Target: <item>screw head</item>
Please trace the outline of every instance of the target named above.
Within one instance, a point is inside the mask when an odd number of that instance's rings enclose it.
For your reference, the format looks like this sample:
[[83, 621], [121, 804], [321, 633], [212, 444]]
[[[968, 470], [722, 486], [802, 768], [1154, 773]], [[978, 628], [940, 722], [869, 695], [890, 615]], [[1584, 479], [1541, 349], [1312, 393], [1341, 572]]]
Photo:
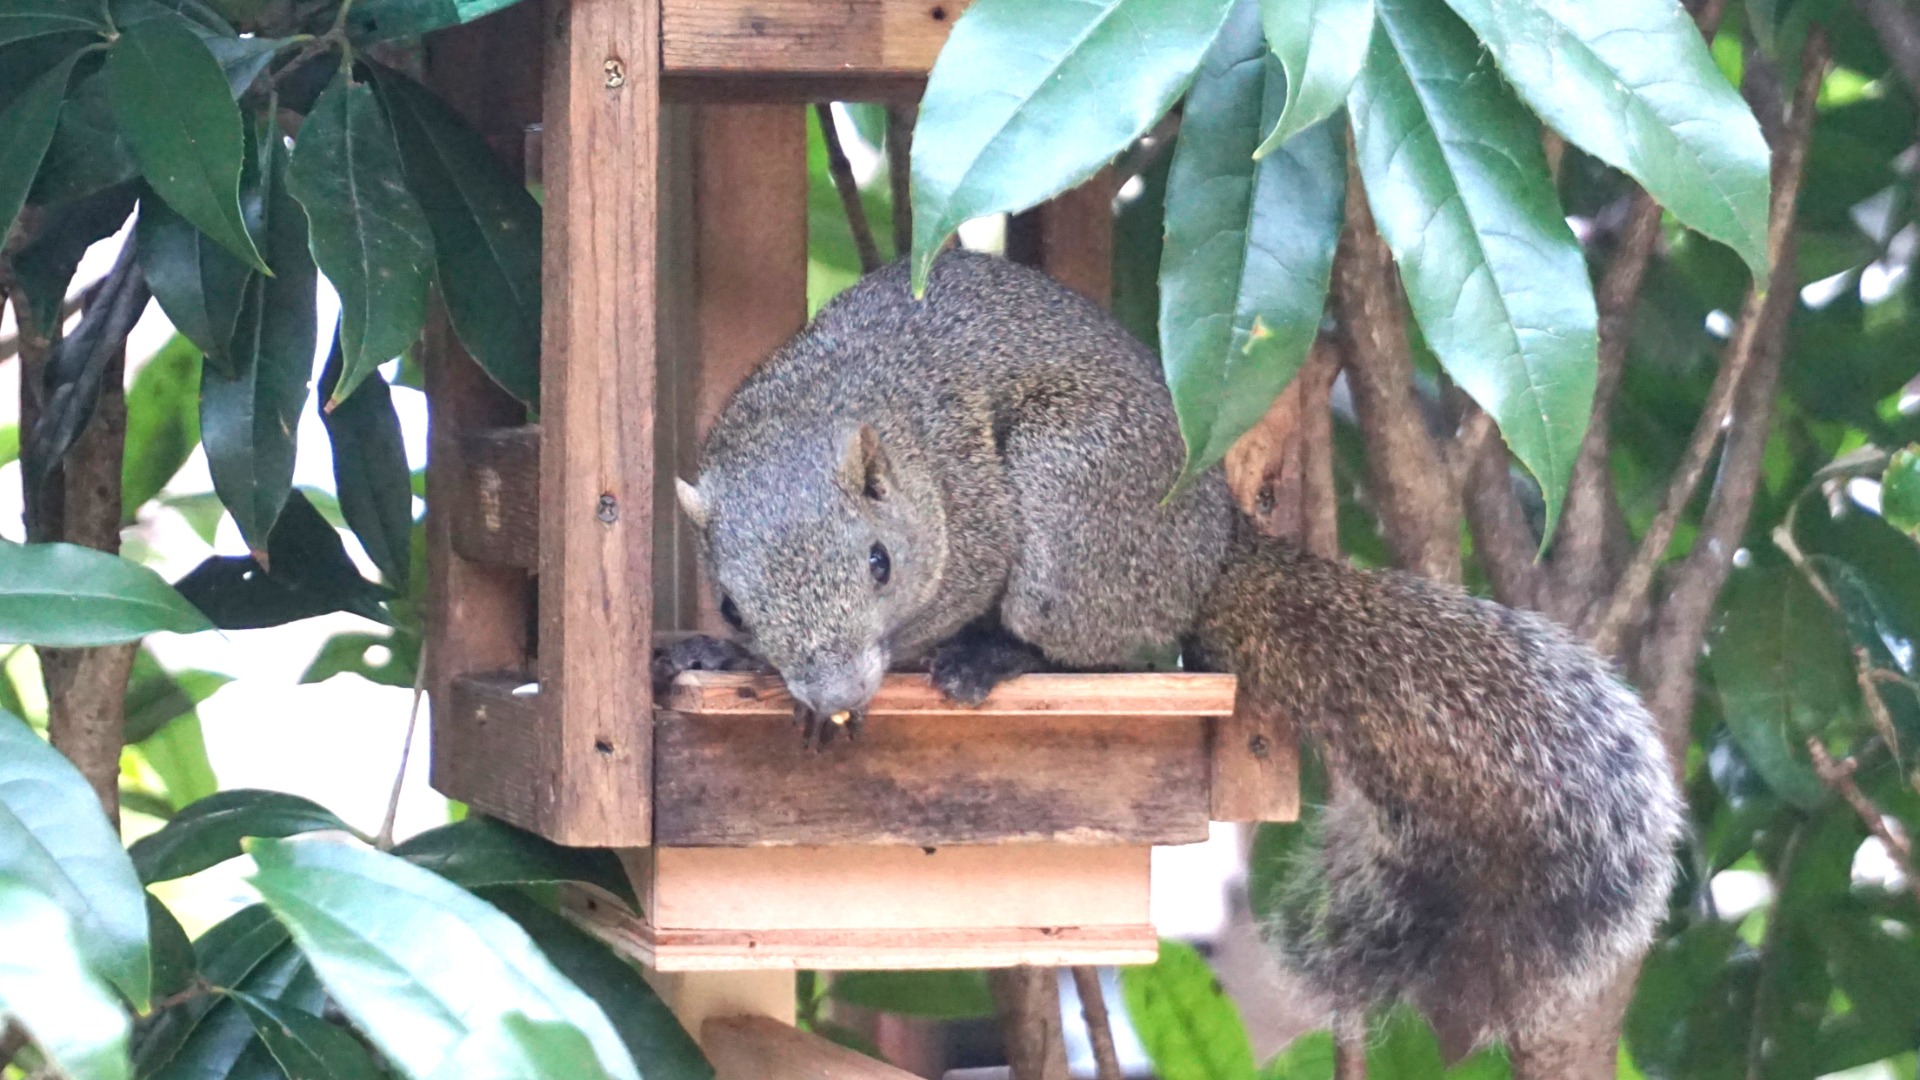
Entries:
[[609, 58], [603, 65], [604, 81], [607, 88], [618, 88], [624, 85], [626, 78], [623, 62], [617, 58]]

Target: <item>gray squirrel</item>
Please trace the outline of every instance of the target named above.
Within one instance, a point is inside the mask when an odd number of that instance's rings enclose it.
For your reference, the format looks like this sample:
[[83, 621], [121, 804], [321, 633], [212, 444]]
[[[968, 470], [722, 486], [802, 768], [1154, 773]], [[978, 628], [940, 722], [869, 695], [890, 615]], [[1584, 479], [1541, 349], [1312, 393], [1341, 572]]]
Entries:
[[1169, 645], [1185, 648], [1189, 666], [1237, 674], [1243, 694], [1283, 706], [1322, 749], [1338, 781], [1313, 843], [1294, 871], [1276, 932], [1281, 956], [1349, 1016], [1394, 999], [1415, 1004], [1453, 1048], [1542, 1029], [1640, 955], [1665, 909], [1682, 806], [1652, 719], [1597, 655], [1550, 622], [1410, 575], [1359, 571], [1262, 536], [1235, 509], [1217, 468], [1166, 498], [1185, 453], [1156, 357], [1096, 305], [1037, 272], [991, 256], [952, 252], [936, 261], [924, 300], [912, 300], [903, 262], [876, 271], [842, 294], [741, 384], [707, 436], [697, 482], [679, 481], [680, 505], [699, 531], [722, 611], [748, 649], [779, 672], [809, 725], [858, 718], [887, 670], [923, 660], [935, 686], [959, 701], [980, 702], [1000, 680], [1038, 669], [1120, 670]]

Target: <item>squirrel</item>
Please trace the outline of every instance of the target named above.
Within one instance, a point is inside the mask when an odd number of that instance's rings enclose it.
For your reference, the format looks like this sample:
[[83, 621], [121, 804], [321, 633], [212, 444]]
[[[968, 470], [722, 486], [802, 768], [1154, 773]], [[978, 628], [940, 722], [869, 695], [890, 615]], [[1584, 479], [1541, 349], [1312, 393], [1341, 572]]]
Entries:
[[810, 732], [824, 718], [856, 720], [888, 669], [924, 660], [932, 683], [955, 700], [980, 702], [999, 681], [1032, 670], [1120, 670], [1167, 646], [1183, 648], [1189, 667], [1236, 674], [1243, 697], [1283, 708], [1322, 749], [1338, 782], [1278, 916], [1279, 953], [1346, 1016], [1398, 999], [1416, 1005], [1455, 1049], [1539, 1030], [1640, 956], [1666, 907], [1682, 805], [1652, 718], [1597, 654], [1549, 621], [1404, 573], [1362, 571], [1263, 536], [1235, 508], [1217, 466], [1169, 493], [1184, 464], [1184, 447], [1157, 357], [1098, 306], [1038, 272], [995, 257], [954, 251], [937, 259], [923, 300], [912, 299], [904, 262], [874, 272], [841, 294], [742, 383], [710, 430], [696, 482], [678, 481], [680, 506], [697, 529], [725, 619], [785, 681]]

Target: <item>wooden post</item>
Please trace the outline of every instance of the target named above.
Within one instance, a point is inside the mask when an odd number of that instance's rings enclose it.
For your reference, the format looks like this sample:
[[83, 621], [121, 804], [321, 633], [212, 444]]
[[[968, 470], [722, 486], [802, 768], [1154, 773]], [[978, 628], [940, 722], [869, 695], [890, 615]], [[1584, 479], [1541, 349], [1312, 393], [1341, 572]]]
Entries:
[[650, 647], [658, 168], [660, 107], [659, 0], [572, 0], [551, 11], [545, 103], [544, 305], [541, 468], [539, 649], [540, 697], [546, 720], [542, 798], [551, 804], [552, 838], [579, 845], [639, 845], [650, 841], [651, 703], [647, 659]]

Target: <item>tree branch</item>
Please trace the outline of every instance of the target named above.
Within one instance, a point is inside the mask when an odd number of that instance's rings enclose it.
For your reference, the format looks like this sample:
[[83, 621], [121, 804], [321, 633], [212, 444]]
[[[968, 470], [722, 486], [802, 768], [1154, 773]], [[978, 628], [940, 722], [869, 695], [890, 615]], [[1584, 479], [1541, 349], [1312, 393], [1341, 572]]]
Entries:
[[1076, 966], [1071, 969], [1096, 1066], [1096, 1080], [1125, 1080], [1118, 1058], [1098, 970], [1088, 966]]
[[909, 104], [895, 104], [886, 106], [885, 146], [887, 158], [892, 208], [893, 245], [896, 258], [905, 258], [912, 248], [913, 216], [911, 198], [911, 140], [917, 117], [917, 106]]
[[883, 265], [850, 163], [841, 144], [830, 103], [816, 103], [815, 112], [826, 150], [829, 171], [841, 201], [856, 248], [863, 273], [869, 273]]
[[1862, 792], [1854, 778], [1858, 763], [1851, 757], [1836, 761], [1817, 737], [1806, 740], [1814, 770], [1823, 785], [1847, 802], [1871, 833], [1880, 840], [1897, 866], [1916, 900], [1920, 900], [1920, 878], [1914, 874], [1911, 840], [1890, 829], [1885, 814]]
[[1013, 1080], [1069, 1080], [1062, 1034], [1057, 968], [1017, 967], [988, 971], [989, 986], [995, 998]]
[[1416, 398], [1404, 313], [1391, 254], [1377, 231], [1350, 151], [1346, 222], [1334, 263], [1332, 292], [1345, 347], [1349, 385], [1367, 448], [1367, 469], [1386, 542], [1398, 566], [1436, 580], [1459, 582], [1460, 560], [1457, 492]]
[[1290, 539], [1308, 551], [1327, 558], [1338, 557], [1337, 498], [1333, 480], [1331, 419], [1328, 398], [1340, 368], [1338, 343], [1325, 336], [1316, 342], [1304, 365], [1258, 423], [1235, 442], [1226, 455], [1224, 469], [1230, 489], [1243, 511], [1267, 534]]
[[1545, 573], [1536, 556], [1539, 539], [1516, 494], [1507, 449], [1492, 418], [1457, 389], [1463, 418], [1451, 449], [1457, 464], [1457, 482], [1462, 494], [1464, 511], [1473, 534], [1475, 551], [1491, 585], [1495, 598], [1512, 607], [1539, 608], [1544, 593]]

